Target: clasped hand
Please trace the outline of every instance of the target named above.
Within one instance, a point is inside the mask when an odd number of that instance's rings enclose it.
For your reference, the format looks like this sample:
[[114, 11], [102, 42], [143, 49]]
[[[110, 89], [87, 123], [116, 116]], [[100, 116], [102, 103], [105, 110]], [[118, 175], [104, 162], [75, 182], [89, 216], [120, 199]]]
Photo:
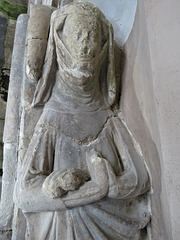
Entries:
[[116, 177], [108, 161], [101, 157], [100, 157], [98, 153], [93, 150], [87, 154], [87, 159], [86, 159], [88, 167], [89, 173], [84, 171], [80, 169], [73, 168], [65, 170], [66, 171], [59, 170], [51, 173], [45, 180], [42, 187], [45, 194], [52, 198], [57, 198], [62, 196], [68, 192], [69, 191], [77, 190], [79, 188], [83, 185], [88, 181], [91, 180], [91, 182], [93, 182], [101, 188], [108, 188], [115, 184], [116, 180]]

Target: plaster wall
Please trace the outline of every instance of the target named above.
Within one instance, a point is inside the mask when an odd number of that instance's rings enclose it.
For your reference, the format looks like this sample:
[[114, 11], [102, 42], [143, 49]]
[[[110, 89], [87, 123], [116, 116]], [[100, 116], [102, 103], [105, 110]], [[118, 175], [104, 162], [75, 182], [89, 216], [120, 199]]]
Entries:
[[180, 236], [180, 158], [180, 110], [179, 106], [180, 102], [180, 68], [179, 70], [180, 62], [180, 49], [179, 45], [180, 41], [180, 4], [179, 0], [170, 1], [166, 0], [161, 0], [157, 1], [153, 0], [149, 1], [145, 0], [145, 6], [149, 44], [151, 59], [153, 82], [159, 128], [162, 156], [162, 170], [165, 186], [167, 190], [167, 200], [163, 199], [165, 203], [165, 206], [169, 208], [169, 215], [166, 217], [171, 220], [172, 240], [179, 240]]
[[180, 73], [179, 68], [180, 62], [179, 58], [180, 52], [179, 44], [180, 40], [180, 24], [179, 17], [180, 5], [178, 0], [170, 2], [167, 0], [153, 1], [139, 0], [133, 28], [124, 48], [125, 58], [122, 88], [121, 107], [121, 114], [137, 141], [140, 145], [151, 174], [152, 182], [151, 200], [152, 214], [152, 220], [151, 224], [152, 230], [152, 239], [157, 240], [179, 240], [180, 232], [180, 206], [179, 202], [180, 196], [180, 165], [179, 161], [180, 151], [179, 145], [180, 137], [180, 113], [179, 109], [180, 97], [180, 85], [179, 81]]
[[122, 117], [125, 121], [128, 127], [139, 144], [146, 162], [150, 171], [152, 179], [152, 192], [151, 196], [152, 216], [152, 220], [151, 224], [152, 230], [152, 239], [159, 240], [161, 235], [164, 240], [166, 235], [163, 220], [164, 219], [160, 195], [159, 193], [162, 191], [161, 176], [161, 167], [160, 163], [161, 153], [158, 151], [160, 144], [158, 124], [154, 99], [152, 76], [151, 61], [148, 40], [147, 28], [145, 15], [143, 1], [138, 1], [138, 4], [133, 28], [129, 37], [124, 47], [124, 71], [122, 81], [122, 92], [120, 108]]

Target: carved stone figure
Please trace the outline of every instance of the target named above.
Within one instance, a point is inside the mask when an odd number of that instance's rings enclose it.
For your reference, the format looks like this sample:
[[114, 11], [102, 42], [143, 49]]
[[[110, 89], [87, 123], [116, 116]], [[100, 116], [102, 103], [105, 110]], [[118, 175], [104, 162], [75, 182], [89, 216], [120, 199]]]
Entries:
[[149, 189], [149, 177], [142, 158], [137, 149], [132, 137], [120, 119], [112, 112], [111, 107], [116, 99], [116, 84], [114, 62], [113, 28], [97, 7], [89, 3], [74, 2], [64, 7], [54, 11], [51, 17], [49, 39], [42, 74], [37, 86], [32, 105], [34, 107], [44, 105], [42, 114], [37, 124], [32, 138], [26, 153], [23, 164], [20, 170], [20, 175], [16, 184], [15, 197], [16, 204], [22, 209], [27, 221], [26, 239], [46, 239], [79, 240], [92, 239], [96, 240], [113, 239], [142, 239], [142, 231], [149, 221], [149, 214], [145, 202], [144, 196], [140, 196]]

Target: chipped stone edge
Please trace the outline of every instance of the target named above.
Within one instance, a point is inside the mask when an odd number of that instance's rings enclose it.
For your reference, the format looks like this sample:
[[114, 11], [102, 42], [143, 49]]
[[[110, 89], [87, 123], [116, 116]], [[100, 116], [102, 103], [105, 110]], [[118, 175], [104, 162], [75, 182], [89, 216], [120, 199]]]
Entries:
[[14, 46], [12, 60], [12, 67], [10, 77], [9, 91], [7, 107], [6, 114], [6, 121], [4, 131], [4, 152], [3, 169], [2, 186], [2, 190], [0, 206], [0, 231], [4, 231], [11, 230], [14, 208], [13, 198], [14, 184], [16, 180], [17, 158], [18, 153], [17, 151], [19, 130], [21, 102], [21, 88], [23, 77], [23, 69], [22, 67], [24, 59], [25, 44], [25, 40], [26, 36], [22, 36], [26, 34], [27, 24], [23, 24], [27, 22], [28, 16], [27, 14], [23, 14], [18, 17], [16, 28], [15, 39], [15, 44]]

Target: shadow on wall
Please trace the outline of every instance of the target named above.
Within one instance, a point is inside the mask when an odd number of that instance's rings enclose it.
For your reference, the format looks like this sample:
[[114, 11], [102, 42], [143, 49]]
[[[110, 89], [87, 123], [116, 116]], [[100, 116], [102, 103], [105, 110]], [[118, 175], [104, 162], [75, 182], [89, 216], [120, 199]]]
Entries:
[[[161, 192], [161, 173], [160, 160], [157, 148], [151, 136], [149, 129], [143, 116], [141, 110], [138, 99], [137, 100], [135, 89], [132, 83], [130, 86], [129, 83], [124, 86], [124, 82], [128, 80], [124, 77], [122, 84], [123, 86], [122, 91], [121, 104], [122, 118], [126, 123], [136, 141], [138, 142], [141, 148], [144, 158], [149, 170], [151, 178], [152, 189], [151, 200], [151, 208], [152, 214], [151, 221], [152, 233], [154, 237], [153, 231], [158, 232], [160, 231], [158, 227], [159, 226], [158, 219], [162, 221], [163, 219], [162, 215], [161, 202], [159, 193]], [[124, 91], [127, 91], [126, 87], [130, 89], [127, 94], [126, 99], [124, 95]], [[127, 105], [129, 105], [132, 110], [128, 109]], [[126, 69], [127, 60], [125, 63], [125, 67]]]
[[133, 29], [124, 47], [124, 51], [125, 55], [124, 60], [124, 69], [122, 81], [122, 90], [120, 108], [123, 117], [129, 129], [140, 146], [147, 165], [150, 171], [152, 182], [151, 205], [152, 216], [151, 221], [151, 225], [152, 239], [168, 239], [168, 231], [165, 227], [165, 223], [164, 210], [168, 211], [168, 205], [165, 210], [163, 205], [166, 197], [166, 193], [163, 188], [161, 180], [161, 175], [162, 171], [160, 163], [161, 163], [161, 159], [159, 143], [159, 135], [158, 124], [156, 116], [156, 112], [153, 88], [151, 65], [148, 42], [148, 36], [146, 30], [146, 21], [142, 1], [139, 1], [134, 24]]

